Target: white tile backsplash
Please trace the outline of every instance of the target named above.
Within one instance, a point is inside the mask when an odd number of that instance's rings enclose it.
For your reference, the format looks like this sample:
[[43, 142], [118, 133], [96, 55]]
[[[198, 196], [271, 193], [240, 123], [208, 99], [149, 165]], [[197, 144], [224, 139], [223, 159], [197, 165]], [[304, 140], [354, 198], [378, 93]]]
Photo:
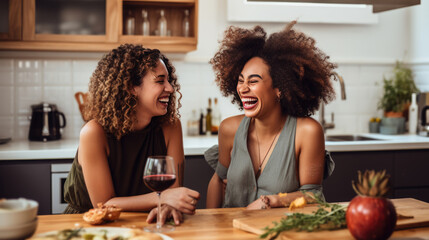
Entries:
[[0, 59], [0, 86], [13, 86], [13, 82], [14, 71], [13, 60], [11, 59]]
[[10, 117], [0, 117], [0, 138], [6, 138], [13, 137], [14, 131], [14, 117]]
[[[65, 114], [67, 124], [62, 133], [63, 138], [78, 138], [81, 127], [83, 123], [74, 95], [78, 91], [87, 92], [89, 80], [97, 65], [99, 59], [17, 59], [0, 59], [0, 133], [5, 132], [15, 138], [27, 139], [30, 122], [31, 105], [45, 102], [56, 104], [59, 110]], [[327, 134], [368, 132], [368, 120], [372, 117], [381, 117], [382, 111], [377, 109], [377, 105], [382, 93], [382, 82], [383, 76], [388, 77], [393, 68], [394, 64], [377, 63], [370, 64], [354, 63], [340, 63], [337, 72], [344, 78], [347, 100], [341, 100], [340, 93], [340, 83], [333, 82], [337, 95], [336, 99], [325, 106], [325, 118], [329, 123], [331, 119], [331, 113], [334, 113], [335, 128], [327, 130]], [[211, 65], [207, 62], [197, 62], [173, 61], [181, 87], [182, 97], [181, 119], [184, 134], [187, 130], [186, 122], [191, 117], [193, 109], [199, 114], [202, 108], [205, 113], [208, 103], [208, 98], [218, 98], [222, 119], [241, 113], [236, 105], [231, 103], [231, 99], [222, 96], [214, 80], [214, 75]], [[417, 84], [421, 89], [426, 88], [429, 92], [429, 64], [419, 64], [413, 67]], [[319, 119], [317, 111], [314, 118]]]
[[42, 86], [24, 86], [22, 87], [16, 87], [15, 102], [16, 100], [16, 112], [21, 115], [25, 114], [30, 115], [31, 113], [31, 105], [38, 104], [42, 102], [43, 100], [43, 90]]
[[12, 138], [17, 139], [28, 139], [29, 130], [30, 122], [31, 121], [29, 117], [30, 116], [19, 116], [16, 118], [15, 131]]
[[14, 112], [14, 88], [12, 87], [0, 87], [0, 107], [1, 111], [0, 112], [0, 116], [13, 116]]
[[73, 93], [71, 87], [46, 86], [45, 86], [43, 90], [44, 92], [44, 97], [43, 101], [52, 104], [56, 104], [59, 111], [62, 112], [67, 115], [71, 115], [73, 113], [74, 101], [75, 101]]

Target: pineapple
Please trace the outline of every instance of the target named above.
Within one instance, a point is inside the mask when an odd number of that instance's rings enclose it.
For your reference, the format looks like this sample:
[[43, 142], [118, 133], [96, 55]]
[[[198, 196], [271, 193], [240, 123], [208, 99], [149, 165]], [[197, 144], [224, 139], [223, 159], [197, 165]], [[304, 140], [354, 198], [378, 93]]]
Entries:
[[389, 190], [388, 184], [390, 176], [386, 174], [385, 170], [380, 172], [370, 171], [367, 170], [362, 174], [359, 170], [358, 175], [358, 182], [352, 181], [352, 186], [357, 195], [349, 204], [346, 214], [347, 227], [355, 239], [364, 239], [368, 240], [375, 239], [388, 239], [393, 232], [396, 225], [397, 217], [396, 211], [394, 206], [390, 200], [384, 197]]
[[381, 197], [385, 196], [389, 189], [388, 186], [389, 179], [389, 175], [386, 175], [386, 171], [384, 170], [380, 172], [376, 172], [373, 170], [370, 171], [366, 170], [363, 175], [360, 170], [358, 173], [358, 182], [352, 181], [352, 186], [355, 192], [360, 196]]

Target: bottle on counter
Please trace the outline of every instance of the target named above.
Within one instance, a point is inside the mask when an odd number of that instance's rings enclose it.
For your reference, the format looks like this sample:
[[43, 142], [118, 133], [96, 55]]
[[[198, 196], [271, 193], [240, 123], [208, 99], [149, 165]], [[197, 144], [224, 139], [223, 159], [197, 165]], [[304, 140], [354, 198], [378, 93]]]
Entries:
[[417, 125], [418, 111], [418, 107], [416, 101], [416, 93], [412, 93], [411, 104], [409, 108], [409, 116], [408, 120], [409, 132], [411, 134], [416, 134], [417, 130]]
[[190, 25], [189, 14], [189, 10], [187, 9], [185, 10], [184, 11], [184, 18], [182, 24], [182, 28], [183, 36], [185, 37], [189, 37], [190, 33]]
[[206, 123], [204, 114], [202, 109], [200, 109], [199, 127], [199, 134], [201, 135], [205, 135], [206, 133]]
[[218, 131], [221, 120], [221, 116], [220, 111], [218, 104], [218, 99], [216, 98], [214, 98], [214, 106], [212, 112], [212, 121], [211, 134], [214, 135], [218, 134]]
[[148, 13], [146, 9], [143, 9], [142, 12], [142, 16], [143, 20], [142, 25], [142, 35], [145, 36], [149, 36], [150, 34], [150, 23], [148, 19]]
[[197, 116], [196, 110], [192, 110], [192, 114], [190, 119], [188, 119], [187, 124], [187, 135], [190, 136], [197, 136], [199, 133], [199, 119]]
[[134, 35], [135, 33], [135, 17], [133, 15], [131, 10], [128, 10], [125, 23], [125, 35]]
[[211, 98], [209, 98], [208, 101], [208, 105], [206, 117], [206, 135], [211, 135], [212, 127], [212, 115], [211, 111], [212, 113], [211, 102]]
[[161, 9], [160, 12], [160, 17], [158, 21], [158, 32], [159, 36], [167, 36], [167, 21], [165, 17], [165, 14], [164, 9]]

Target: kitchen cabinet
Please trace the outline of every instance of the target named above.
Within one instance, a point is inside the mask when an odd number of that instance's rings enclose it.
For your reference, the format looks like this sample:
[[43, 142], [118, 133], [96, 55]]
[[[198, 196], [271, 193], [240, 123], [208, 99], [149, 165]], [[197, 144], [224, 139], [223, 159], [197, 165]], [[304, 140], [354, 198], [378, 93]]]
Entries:
[[[34, 50], [106, 52], [124, 43], [141, 44], [146, 47], [159, 49], [165, 52], [188, 52], [196, 49], [197, 44], [198, 14], [198, 0], [89, 0], [58, 1], [52, 0], [10, 0], [8, 4], [16, 7], [9, 7], [9, 13], [17, 18], [15, 29], [22, 30], [22, 37], [6, 38], [0, 38], [4, 42], [0, 43], [0, 49], [7, 50]], [[157, 25], [161, 10], [164, 10], [169, 36], [156, 36]], [[142, 36], [142, 10], [147, 10], [150, 24], [150, 35]], [[182, 28], [182, 23], [185, 16], [185, 9], [189, 14], [189, 35], [185, 37]], [[128, 35], [126, 31], [126, 21], [130, 13], [133, 18], [133, 27], [135, 31], [133, 35]], [[18, 7], [22, 5], [22, 16]]]
[[357, 180], [357, 170], [363, 171], [367, 169], [381, 170], [385, 169], [387, 173], [391, 176], [390, 182], [391, 190], [388, 194], [388, 198], [399, 198], [410, 197], [429, 202], [429, 179], [427, 176], [427, 169], [429, 169], [429, 149], [422, 150], [409, 150], [387, 151], [370, 151], [348, 152], [332, 152], [331, 154], [335, 162], [335, 169], [332, 175], [323, 182], [323, 189], [325, 197], [328, 202], [349, 201], [356, 195], [352, 188], [351, 184], [352, 180]]
[[21, 40], [22, 15], [21, 13], [22, 9], [22, 4], [21, 0], [18, 1], [14, 0], [4, 0], [0, 2], [0, 40]]
[[21, 197], [37, 201], [39, 204], [38, 214], [51, 214], [52, 210], [51, 199], [52, 194], [51, 189], [52, 184], [51, 179], [51, 164], [56, 163], [71, 163], [72, 159], [68, 160], [13, 160], [9, 161], [5, 160], [0, 161], [0, 198], [19, 198]]
[[208, 164], [205, 160], [203, 155], [198, 156], [186, 156], [185, 159], [184, 182], [184, 186], [199, 192], [200, 194], [200, 198], [196, 206], [198, 209], [202, 209], [206, 208], [206, 200], [207, 190], [208, 184], [210, 180], [214, 173], [214, 171]]
[[[17, 198], [22, 197], [35, 200], [39, 203], [39, 209], [38, 214], [50, 214], [54, 211], [52, 202], [58, 194], [62, 195], [62, 193], [57, 194], [52, 192], [55, 184], [53, 176], [55, 175], [52, 170], [52, 165], [57, 165], [63, 163], [72, 163], [73, 159], [62, 159], [60, 160], [4, 160], [0, 161], [0, 198]], [[186, 156], [185, 160], [184, 179], [184, 186], [199, 192], [201, 197], [197, 204], [197, 208], [201, 209], [205, 208], [206, 202], [207, 187], [214, 171], [207, 163], [202, 155], [198, 156]], [[66, 203], [62, 199], [60, 204]]]

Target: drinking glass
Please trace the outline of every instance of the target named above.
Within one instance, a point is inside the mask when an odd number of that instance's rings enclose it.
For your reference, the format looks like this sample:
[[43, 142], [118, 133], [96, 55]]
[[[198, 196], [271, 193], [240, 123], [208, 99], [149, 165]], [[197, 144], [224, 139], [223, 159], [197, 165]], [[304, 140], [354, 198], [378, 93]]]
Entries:
[[149, 156], [146, 163], [143, 175], [143, 179], [146, 186], [153, 191], [157, 192], [158, 198], [158, 208], [157, 221], [156, 226], [149, 226], [144, 228], [145, 231], [152, 232], [157, 232], [157, 233], [173, 231], [174, 227], [170, 225], [164, 225], [163, 227], [160, 221], [161, 203], [161, 192], [166, 189], [173, 185], [176, 179], [175, 166], [174, 162], [173, 157], [169, 156]]

